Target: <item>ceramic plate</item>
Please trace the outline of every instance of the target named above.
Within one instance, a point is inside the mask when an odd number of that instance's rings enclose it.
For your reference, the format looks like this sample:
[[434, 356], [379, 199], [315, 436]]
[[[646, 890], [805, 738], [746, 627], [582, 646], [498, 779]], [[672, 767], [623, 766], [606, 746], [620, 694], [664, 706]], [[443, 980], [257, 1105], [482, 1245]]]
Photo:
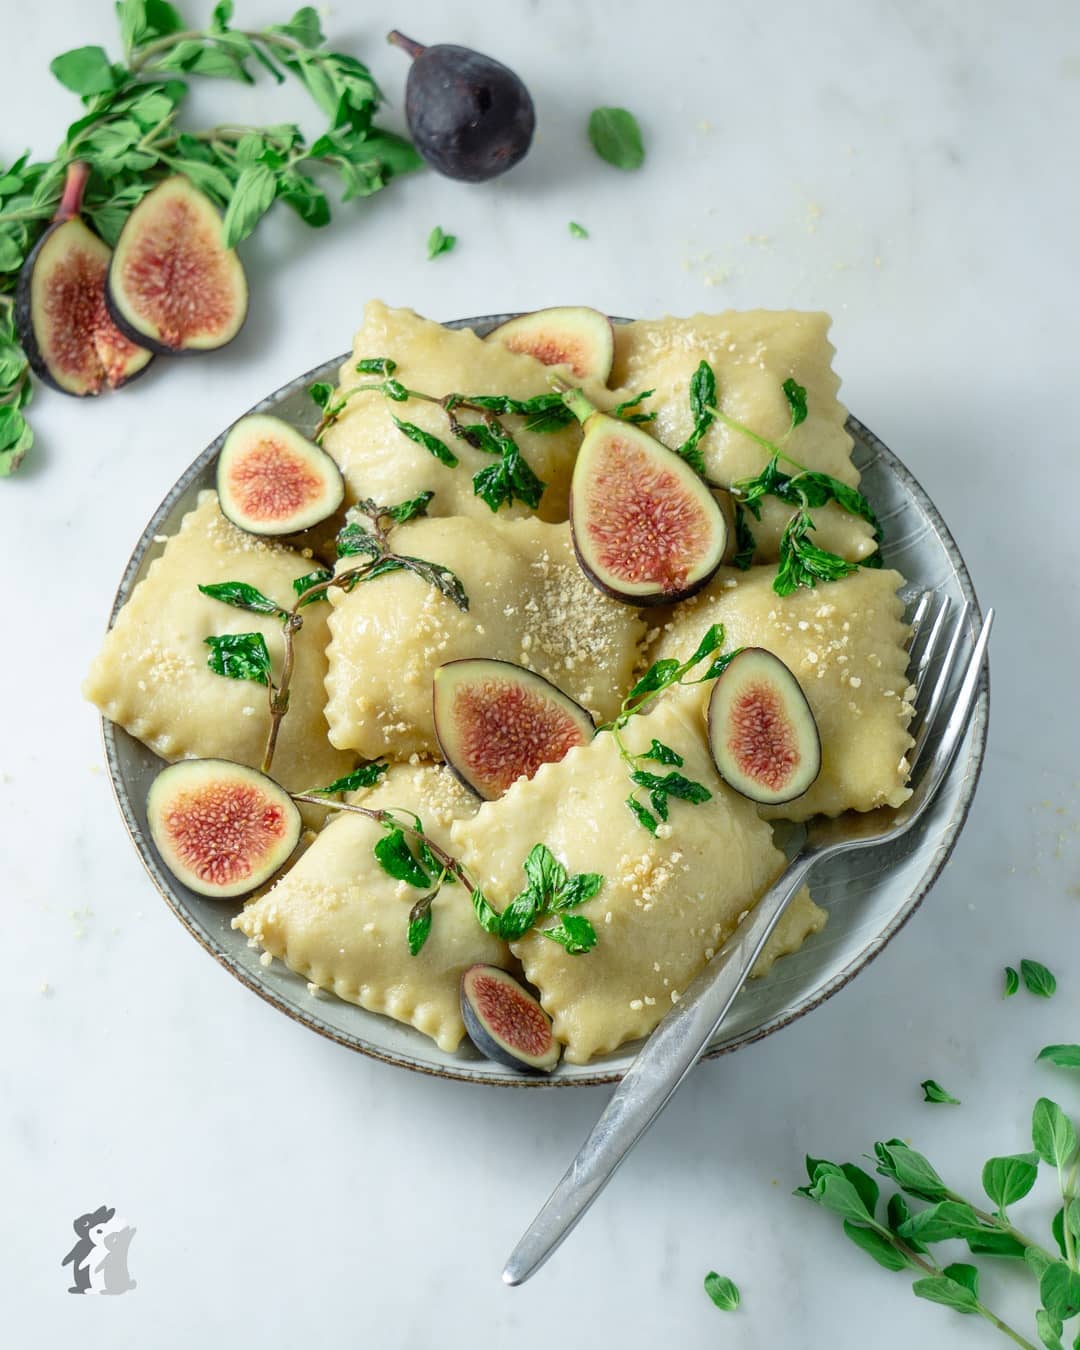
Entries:
[[[760, 1039], [816, 1007], [871, 962], [918, 907], [942, 869], [965, 821], [982, 763], [988, 723], [989, 687], [985, 675], [972, 724], [940, 796], [915, 829], [891, 846], [818, 865], [811, 878], [814, 898], [830, 912], [829, 924], [763, 980], [749, 983], [707, 1055], [718, 1055]], [[162, 761], [121, 729], [104, 720], [103, 731], [110, 774], [127, 829], [154, 884], [189, 932], [239, 980], [288, 1015], [347, 1047], [406, 1068], [471, 1082], [523, 1087], [568, 1086], [617, 1082], [634, 1057], [633, 1045], [583, 1066], [562, 1064], [551, 1078], [519, 1075], [477, 1056], [466, 1043], [456, 1054], [445, 1053], [418, 1031], [323, 993], [309, 994], [306, 980], [276, 961], [267, 970], [244, 936], [229, 927], [236, 906], [196, 895], [179, 884], [162, 866], [149, 839], [145, 810], [146, 792]], [[875, 506], [885, 530], [884, 560], [909, 578], [909, 596], [928, 589], [972, 604], [972, 629], [982, 621], [968, 572], [953, 538], [928, 496], [899, 460], [858, 419], [848, 419], [863, 490]], [[170, 490], [138, 540], [114, 601], [113, 618], [163, 547], [156, 539], [174, 534], [200, 490], [211, 486], [223, 435], [208, 446]], [[310, 435], [318, 417], [306, 388], [317, 379], [335, 383], [343, 355], [318, 366], [271, 395], [251, 411], [272, 412]], [[457, 320], [450, 327], [471, 327], [483, 335], [512, 315]]]

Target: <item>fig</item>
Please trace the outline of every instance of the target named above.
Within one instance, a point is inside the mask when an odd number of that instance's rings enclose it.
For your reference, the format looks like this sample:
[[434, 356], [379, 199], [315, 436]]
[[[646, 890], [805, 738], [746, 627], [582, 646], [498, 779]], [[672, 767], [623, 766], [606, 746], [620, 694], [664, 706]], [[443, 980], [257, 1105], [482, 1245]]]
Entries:
[[518, 777], [531, 778], [541, 764], [561, 760], [570, 748], [590, 742], [596, 729], [588, 712], [542, 676], [505, 660], [469, 658], [448, 662], [436, 669], [433, 685], [434, 722], [437, 741], [448, 766], [461, 783], [486, 801], [500, 797]]
[[106, 306], [105, 283], [112, 252], [78, 217], [89, 169], [82, 161], [71, 164], [58, 212], [23, 264], [16, 291], [16, 320], [19, 336], [33, 371], [49, 385], [73, 396], [97, 395], [105, 387], [118, 388], [145, 369], [154, 354], [130, 341], [113, 323]]
[[472, 182], [486, 181], [503, 173], [522, 159], [530, 148], [535, 126], [535, 114], [531, 97], [517, 74], [492, 58], [465, 47], [443, 44], [426, 47], [394, 30], [387, 39], [413, 58], [406, 85], [405, 113], [416, 150], [433, 169], [450, 178]]
[[610, 376], [614, 356], [614, 335], [610, 318], [594, 309], [581, 306], [559, 306], [524, 314], [492, 330], [487, 340], [495, 341], [515, 352], [529, 354], [547, 366], [567, 365], [576, 379], [583, 381], [593, 379], [604, 385]]
[[586, 431], [574, 467], [570, 497], [570, 520], [573, 544], [581, 567], [597, 587], [618, 601], [643, 606], [673, 603], [695, 593], [715, 574], [725, 553], [728, 531], [723, 513], [704, 482], [689, 464], [639, 427], [595, 410], [579, 390], [565, 392], [564, 397]]
[[500, 968], [477, 963], [464, 971], [461, 981], [461, 1010], [467, 1034], [474, 1045], [482, 1054], [503, 1065], [536, 1073], [550, 1073], [558, 1063], [562, 1047], [554, 1040], [551, 1021], [538, 1002], [515, 978]]
[[280, 537], [306, 530], [331, 516], [343, 502], [345, 489], [340, 470], [327, 453], [279, 418], [265, 414], [254, 414], [241, 418], [228, 432], [217, 462], [217, 489], [222, 513], [238, 527], [252, 534]]
[[174, 175], [161, 182], [139, 202], [123, 226], [109, 268], [105, 297], [114, 322], [131, 340], [162, 354], [211, 350], [224, 346], [237, 334], [247, 315], [248, 291], [244, 271], [235, 250], [224, 248], [222, 218], [215, 205], [184, 175]]
[[710, 749], [719, 774], [735, 791], [755, 802], [770, 805], [786, 803], [803, 794], [817, 778], [821, 768], [821, 744], [815, 719], [796, 677], [778, 657], [764, 648], [746, 647], [739, 652], [716, 680], [707, 706]]
[[162, 770], [152, 782], [147, 799], [147, 817], [152, 838], [165, 866], [184, 885], [201, 895], [225, 898], [247, 894], [280, 870], [293, 852], [301, 834], [301, 813], [286, 791], [266, 775], [243, 765], [220, 759], [180, 760]]

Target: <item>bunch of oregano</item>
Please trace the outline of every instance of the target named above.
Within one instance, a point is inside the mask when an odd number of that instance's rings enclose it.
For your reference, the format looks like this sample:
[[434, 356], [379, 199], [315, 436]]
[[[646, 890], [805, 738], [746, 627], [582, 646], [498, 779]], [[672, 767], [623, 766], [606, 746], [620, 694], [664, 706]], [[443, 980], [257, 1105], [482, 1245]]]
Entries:
[[[28, 151], [0, 173], [0, 477], [15, 471], [33, 441], [23, 410], [31, 397], [27, 363], [12, 324], [13, 294], [22, 264], [55, 213], [69, 166], [79, 160], [91, 166], [82, 215], [105, 243], [114, 244], [130, 211], [162, 178], [181, 172], [225, 211], [224, 240], [229, 248], [246, 237], [276, 200], [286, 202], [308, 226], [319, 227], [330, 222], [330, 204], [315, 172], [323, 165], [338, 173], [343, 201], [377, 192], [395, 175], [418, 167], [421, 160], [408, 142], [374, 123], [381, 95], [368, 69], [351, 55], [327, 50], [316, 9], [305, 5], [287, 21], [256, 31], [232, 27], [233, 0], [218, 0], [207, 28], [195, 28], [168, 0], [119, 0], [116, 7], [121, 33], [122, 59], [114, 60], [100, 45], [63, 52], [50, 65], [55, 78], [82, 99], [84, 109], [51, 159], [33, 161]], [[300, 81], [328, 121], [324, 132], [310, 143], [296, 124], [220, 125], [202, 129], [183, 127], [178, 123], [192, 76], [252, 82], [260, 70], [281, 84], [290, 76]]]

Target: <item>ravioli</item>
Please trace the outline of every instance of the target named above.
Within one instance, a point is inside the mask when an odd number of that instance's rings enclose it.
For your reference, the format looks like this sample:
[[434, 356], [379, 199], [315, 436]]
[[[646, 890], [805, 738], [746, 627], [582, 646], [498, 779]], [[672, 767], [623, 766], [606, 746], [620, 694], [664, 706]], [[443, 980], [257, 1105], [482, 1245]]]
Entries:
[[[816, 813], [836, 815], [847, 809], [864, 811], [883, 806], [899, 806], [911, 794], [906, 784], [914, 691], [907, 678], [909, 628], [904, 621], [905, 604], [896, 592], [905, 580], [893, 570], [862, 569], [840, 580], [798, 590], [783, 599], [773, 592], [774, 567], [754, 567], [744, 573], [724, 567], [699, 595], [677, 607], [650, 652], [650, 659], [689, 655], [709, 624], [723, 623], [728, 651], [740, 646], [759, 646], [771, 651], [787, 665], [801, 685], [816, 720], [821, 741], [822, 765], [819, 777], [806, 793], [789, 803], [760, 810], [765, 817], [803, 820]], [[665, 696], [688, 703], [702, 717], [710, 686], [688, 686]]]
[[[323, 444], [344, 474], [350, 503], [366, 497], [390, 505], [431, 489], [435, 492], [429, 515], [456, 515], [491, 520], [492, 510], [473, 490], [473, 474], [495, 463], [492, 456], [451, 435], [446, 413], [439, 406], [416, 399], [394, 403], [379, 392], [354, 394], [339, 421], [327, 431]], [[439, 397], [449, 394], [504, 394], [521, 400], [552, 392], [552, 370], [534, 358], [482, 340], [471, 329], [452, 330], [405, 309], [390, 309], [380, 301], [370, 301], [354, 341], [353, 355], [341, 368], [339, 392], [380, 378], [357, 373], [357, 361], [388, 356], [398, 364], [393, 376], [407, 387]], [[555, 522], [567, 520], [570, 477], [582, 433], [576, 423], [549, 434], [525, 431], [523, 419], [512, 415], [505, 421], [528, 464], [547, 486], [537, 511], [542, 519]], [[449, 468], [397, 429], [394, 418], [411, 423], [440, 438], [461, 462]], [[591, 382], [583, 386], [590, 399], [605, 405], [611, 401], [603, 387]], [[530, 507], [517, 503], [499, 508], [500, 517], [532, 516]], [[465, 424], [478, 418], [466, 410], [458, 414]]]
[[[296, 600], [291, 581], [313, 570], [312, 560], [290, 549], [241, 532], [221, 514], [215, 492], [205, 490], [119, 613], [84, 683], [84, 693], [101, 712], [166, 760], [217, 757], [258, 768], [262, 761], [270, 723], [267, 689], [253, 682], [224, 677], [209, 669], [206, 636], [259, 631], [265, 637], [275, 671], [280, 671], [284, 650], [279, 619], [236, 609], [200, 593], [197, 585], [234, 581], [248, 582], [284, 607]], [[323, 708], [328, 605], [311, 605], [304, 610], [304, 626], [296, 638], [289, 714], [283, 719], [272, 768], [273, 776], [292, 792], [327, 783], [347, 772], [356, 758], [331, 746]]]
[[470, 601], [467, 613], [413, 573], [395, 572], [358, 585], [349, 593], [333, 590], [327, 681], [327, 715], [332, 743], [369, 757], [437, 753], [432, 712], [432, 679], [439, 664], [459, 658], [480, 656], [511, 661], [542, 674], [602, 721], [614, 716], [629, 685], [645, 627], [634, 609], [603, 596], [585, 577], [574, 558], [568, 526], [515, 520], [418, 519], [393, 532], [395, 550], [449, 566], [461, 580]]
[[[689, 435], [693, 425], [689, 396], [689, 382], [700, 361], [707, 360], [715, 372], [720, 410], [758, 434], [775, 442], [787, 433], [791, 414], [781, 385], [791, 377], [806, 389], [808, 415], [783, 446], [803, 467], [827, 473], [856, 488], [860, 477], [851, 460], [852, 439], [845, 429], [846, 411], [837, 398], [839, 382], [830, 365], [834, 350], [827, 337], [830, 320], [824, 313], [759, 310], [641, 321], [615, 326], [615, 361], [611, 380], [631, 388], [656, 390], [643, 406], [658, 413], [650, 429], [664, 443], [675, 448]], [[758, 473], [768, 461], [768, 453], [748, 437], [716, 421], [700, 442], [710, 480], [723, 484]], [[814, 510], [818, 546], [857, 561], [875, 551], [871, 526], [831, 503]], [[749, 521], [756, 538], [758, 561], [777, 560], [781, 535], [793, 508], [774, 497], [763, 499], [761, 522]]]
[[[417, 956], [410, 955], [407, 939], [409, 911], [423, 892], [388, 875], [374, 858], [372, 848], [386, 833], [376, 821], [343, 811], [326, 826], [296, 864], [272, 889], [251, 901], [231, 923], [258, 946], [313, 983], [343, 999], [412, 1026], [434, 1040], [443, 1051], [455, 1051], [465, 1033], [459, 1005], [459, 981], [466, 967], [480, 962], [505, 968], [512, 964], [506, 944], [486, 933], [476, 920], [467, 890], [461, 883], [443, 886], [433, 903], [431, 932]], [[371, 808], [396, 808], [418, 815], [434, 843], [447, 848], [451, 823], [469, 818], [479, 804], [444, 766], [431, 764], [392, 765], [378, 787], [349, 799]]]
[[[532, 930], [510, 946], [541, 998], [569, 1062], [580, 1063], [650, 1032], [784, 867], [784, 857], [773, 844], [770, 829], [749, 802], [729, 790], [717, 777], [700, 728], [693, 714], [668, 701], [649, 714], [632, 719], [622, 735], [632, 753], [646, 749], [654, 736], [683, 756], [682, 774], [707, 786], [712, 798], [698, 805], [671, 799], [669, 819], [653, 838], [624, 804], [631, 785], [612, 735], [602, 732], [589, 745], [571, 750], [561, 762], [543, 765], [531, 780], [518, 780], [500, 800], [483, 804], [473, 818], [453, 826], [454, 849], [499, 911], [522, 889], [521, 861], [536, 842], [544, 842], [571, 872], [599, 871], [606, 879], [596, 897], [574, 911], [592, 921], [599, 939], [590, 952], [572, 957], [558, 944]], [[778, 956], [795, 951], [827, 918], [804, 887], [790, 904], [754, 972], [763, 975]]]

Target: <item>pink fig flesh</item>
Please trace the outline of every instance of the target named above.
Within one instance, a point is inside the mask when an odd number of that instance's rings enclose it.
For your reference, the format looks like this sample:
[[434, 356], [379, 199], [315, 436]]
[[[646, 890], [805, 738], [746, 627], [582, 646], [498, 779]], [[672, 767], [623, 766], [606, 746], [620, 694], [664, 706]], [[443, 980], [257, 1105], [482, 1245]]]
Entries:
[[497, 967], [475, 965], [464, 971], [461, 984], [461, 1009], [468, 1035], [477, 1049], [490, 1058], [509, 1067], [538, 1072], [550, 1072], [558, 1062], [562, 1049], [553, 1037], [551, 1021], [536, 999], [512, 976]]
[[499, 343], [514, 352], [530, 355], [546, 366], [567, 366], [578, 381], [593, 380], [603, 384], [609, 379], [614, 357], [614, 336], [610, 319], [599, 311], [586, 307], [563, 306], [545, 309], [522, 315], [498, 327], [488, 335], [488, 340]]
[[344, 500], [344, 484], [340, 471], [328, 454], [279, 418], [263, 414], [252, 414], [239, 420], [226, 436], [217, 465], [217, 488], [223, 513], [239, 527], [255, 534], [278, 536], [305, 530], [330, 516]]
[[594, 725], [587, 711], [542, 677], [513, 663], [477, 657], [446, 663], [436, 671], [433, 695], [436, 734], [445, 760], [460, 781], [487, 801], [499, 797], [520, 777], [531, 778], [542, 764], [560, 760], [573, 747], [587, 743], [594, 735]]
[[749, 647], [740, 651], [717, 679], [710, 696], [708, 714], [710, 748], [719, 774], [734, 790], [756, 802], [771, 805], [785, 803], [803, 794], [817, 778], [821, 767], [821, 746], [815, 718], [795, 676], [779, 658], [765, 649]]

